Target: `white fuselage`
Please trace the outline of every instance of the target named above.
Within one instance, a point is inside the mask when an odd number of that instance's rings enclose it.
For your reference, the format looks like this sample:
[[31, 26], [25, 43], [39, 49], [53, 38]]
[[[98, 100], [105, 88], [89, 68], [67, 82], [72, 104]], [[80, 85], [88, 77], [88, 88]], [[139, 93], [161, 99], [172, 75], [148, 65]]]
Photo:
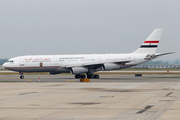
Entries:
[[[104, 64], [113, 63], [119, 61], [129, 61], [129, 62], [123, 65], [120, 64], [121, 67], [118, 69], [121, 69], [133, 66], [146, 62], [147, 60], [143, 59], [145, 58], [147, 54], [91, 54], [85, 55], [86, 54], [82, 55], [34, 55], [22, 56], [9, 59], [10, 60], [2, 65], [7, 69], [20, 72], [50, 72], [65, 73], [70, 72], [70, 68], [75, 67], [82, 66], [88, 64], [99, 63]], [[97, 69], [94, 71], [100, 71], [103, 69]]]

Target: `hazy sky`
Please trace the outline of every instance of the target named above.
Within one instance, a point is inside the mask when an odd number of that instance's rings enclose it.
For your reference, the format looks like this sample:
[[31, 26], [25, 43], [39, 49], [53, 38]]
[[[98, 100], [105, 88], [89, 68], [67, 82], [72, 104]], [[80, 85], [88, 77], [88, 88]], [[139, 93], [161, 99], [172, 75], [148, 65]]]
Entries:
[[32, 54], [30, 55], [39, 54], [74, 54], [81, 53], [79, 54], [100, 53], [131, 53], [139, 47], [155, 28], [162, 28], [164, 29], [157, 52], [169, 52], [174, 51], [178, 53], [161, 58], [161, 60], [171, 60], [180, 58], [180, 0], [0, 0], [0, 51], [0, 58], [9, 58], [17, 56]]

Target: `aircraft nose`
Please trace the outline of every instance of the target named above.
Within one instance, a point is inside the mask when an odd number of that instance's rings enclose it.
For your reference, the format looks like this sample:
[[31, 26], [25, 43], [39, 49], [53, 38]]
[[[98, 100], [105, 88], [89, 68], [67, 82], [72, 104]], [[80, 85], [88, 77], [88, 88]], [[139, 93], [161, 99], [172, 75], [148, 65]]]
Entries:
[[6, 68], [6, 64], [5, 62], [2, 66], [5, 68]]

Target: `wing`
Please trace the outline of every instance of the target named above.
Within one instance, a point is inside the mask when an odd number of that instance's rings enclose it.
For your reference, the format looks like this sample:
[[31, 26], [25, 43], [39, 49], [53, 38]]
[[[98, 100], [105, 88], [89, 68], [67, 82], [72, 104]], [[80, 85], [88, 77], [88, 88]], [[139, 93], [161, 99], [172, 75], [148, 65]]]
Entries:
[[66, 68], [78, 67], [82, 67], [95, 66], [102, 66], [103, 64], [103, 62], [91, 62], [89, 63], [78, 64], [70, 65], [66, 66]]
[[125, 65], [127, 63], [132, 61], [115, 60], [111, 60], [113, 61], [103, 62], [91, 62], [80, 64], [70, 65], [66, 66], [66, 68], [79, 67], [83, 67], [92, 68], [96, 68], [94, 69], [102, 67], [104, 64], [108, 63], [112, 63], [121, 65]]

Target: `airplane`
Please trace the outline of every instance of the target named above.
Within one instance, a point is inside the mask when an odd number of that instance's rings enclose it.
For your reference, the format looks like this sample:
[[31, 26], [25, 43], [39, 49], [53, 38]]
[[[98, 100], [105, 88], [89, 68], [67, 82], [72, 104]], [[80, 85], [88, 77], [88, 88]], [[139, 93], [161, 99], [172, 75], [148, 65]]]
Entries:
[[156, 53], [156, 52], [163, 29], [155, 29], [139, 48], [135, 51], [131, 53], [127, 54], [91, 54], [65, 55], [31, 55], [15, 57], [10, 59], [6, 62], [3, 65], [4, 68], [9, 70], [16, 71], [20, 73], [20, 79], [24, 79], [24, 77], [23, 73], [26, 72], [48, 72], [52, 75], [62, 73], [70, 73], [76, 76], [74, 77], [77, 78], [90, 78], [99, 79], [100, 76], [98, 74], [94, 74], [94, 72], [100, 71], [104, 71], [117, 70], [127, 68], [141, 64], [153, 59], [157, 58], [161, 56], [174, 53], [175, 52], [163, 53]]

